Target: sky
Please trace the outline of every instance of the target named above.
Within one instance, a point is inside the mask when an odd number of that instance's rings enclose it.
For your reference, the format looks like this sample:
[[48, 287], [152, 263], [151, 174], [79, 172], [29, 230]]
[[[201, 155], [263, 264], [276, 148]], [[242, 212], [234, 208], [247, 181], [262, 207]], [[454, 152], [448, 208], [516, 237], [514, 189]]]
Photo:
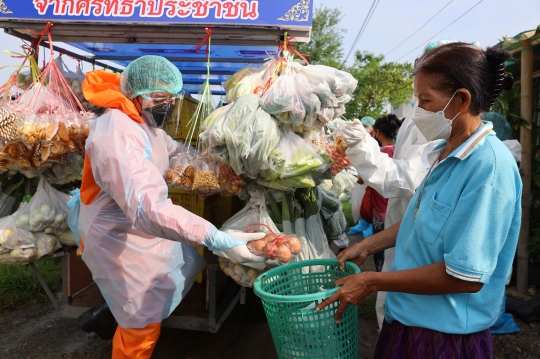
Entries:
[[[354, 50], [368, 51], [377, 54], [385, 54], [387, 61], [411, 62], [422, 53], [423, 48], [430, 38], [451, 23], [476, 4], [480, 0], [416, 0], [412, 1], [394, 0], [380, 0]], [[533, 29], [540, 25], [540, 0], [483, 0], [475, 8], [437, 35], [434, 39], [454, 39], [466, 42], [479, 41], [482, 47], [496, 44], [503, 36], [514, 36], [523, 31]], [[340, 26], [348, 30], [344, 38], [345, 54], [349, 51], [374, 0], [314, 0], [316, 8], [321, 5], [339, 8], [344, 14]], [[0, 50], [20, 51], [21, 40], [0, 32]], [[11, 58], [11, 56], [0, 51], [0, 67], [19, 64], [21, 60]], [[414, 36], [392, 52], [387, 53], [412, 34], [447, 4], [445, 8]], [[14, 67], [0, 70], [0, 83], [4, 83]], [[76, 65], [74, 61], [65, 59], [67, 65], [74, 71]], [[83, 64], [83, 71], [91, 70], [91, 65]], [[67, 49], [80, 53], [80, 51], [66, 45]], [[419, 47], [406, 56], [403, 56], [417, 47]], [[352, 55], [348, 62], [352, 61]]]
[[[429, 39], [455, 20], [481, 0], [416, 0], [412, 1], [394, 0], [380, 0], [355, 49], [384, 55], [387, 61], [408, 62], [412, 63], [422, 52]], [[540, 25], [540, 0], [484, 0], [467, 14], [437, 35], [434, 39], [452, 39], [468, 42], [479, 41], [482, 47], [494, 45], [504, 36], [512, 37], [523, 31], [533, 29]], [[315, 7], [322, 5], [340, 9], [344, 15], [340, 25], [347, 30], [344, 40], [345, 54], [349, 51], [374, 0], [316, 0]], [[450, 4], [416, 34], [393, 52], [387, 53], [411, 35], [447, 4]], [[348, 64], [353, 59], [351, 55]], [[401, 57], [411, 51], [409, 55]]]

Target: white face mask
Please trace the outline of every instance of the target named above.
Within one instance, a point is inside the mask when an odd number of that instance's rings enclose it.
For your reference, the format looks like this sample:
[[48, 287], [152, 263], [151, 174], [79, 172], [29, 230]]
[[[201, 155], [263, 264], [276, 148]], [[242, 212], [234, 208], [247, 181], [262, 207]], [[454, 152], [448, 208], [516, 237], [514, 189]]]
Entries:
[[451, 126], [452, 122], [460, 113], [459, 111], [452, 120], [445, 118], [444, 112], [454, 97], [457, 92], [457, 89], [456, 91], [443, 109], [443, 110], [436, 112], [427, 111], [417, 106], [413, 115], [412, 120], [426, 139], [426, 140], [431, 141], [438, 139], [448, 139], [450, 136], [452, 128]]

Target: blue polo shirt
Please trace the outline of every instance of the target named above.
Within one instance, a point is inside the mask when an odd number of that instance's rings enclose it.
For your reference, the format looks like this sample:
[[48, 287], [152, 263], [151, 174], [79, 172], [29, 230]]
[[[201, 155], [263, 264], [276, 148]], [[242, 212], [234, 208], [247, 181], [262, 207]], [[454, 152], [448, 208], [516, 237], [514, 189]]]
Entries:
[[[477, 332], [490, 327], [497, 318], [516, 249], [521, 221], [521, 197], [522, 185], [516, 163], [509, 150], [494, 134], [491, 123], [486, 123], [448, 157], [437, 165], [426, 179], [416, 218], [414, 216], [422, 186], [418, 188], [409, 205], [402, 222], [397, 239], [395, 257], [390, 271], [406, 270], [444, 261], [448, 274], [463, 280], [484, 283], [483, 288], [477, 293], [438, 295], [420, 295], [392, 292], [387, 293], [385, 308], [387, 322], [396, 320], [407, 326], [421, 327], [452, 334], [465, 334]], [[442, 151], [447, 143], [443, 141], [433, 151]]]

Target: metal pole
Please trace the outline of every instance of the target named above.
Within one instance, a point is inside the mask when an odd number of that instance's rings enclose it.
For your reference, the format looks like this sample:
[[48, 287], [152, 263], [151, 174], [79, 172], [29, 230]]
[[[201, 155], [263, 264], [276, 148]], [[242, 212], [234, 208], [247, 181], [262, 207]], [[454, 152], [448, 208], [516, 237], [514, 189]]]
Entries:
[[242, 286], [241, 286], [240, 297], [240, 303], [241, 305], [245, 305], [246, 301], [246, 287]]
[[[531, 129], [522, 126], [520, 130], [520, 140], [522, 147], [522, 154], [521, 169], [523, 186], [522, 197], [522, 217], [521, 228], [517, 252], [517, 292], [526, 293], [528, 288], [528, 254], [531, 194], [531, 152], [532, 142]], [[532, 123], [532, 94], [533, 50], [529, 39], [527, 40], [522, 42], [524, 47], [521, 52], [521, 117], [530, 124]]]
[[50, 290], [47, 284], [41, 275], [39, 271], [33, 262], [32, 261], [29, 265], [29, 266], [32, 270], [38, 279], [52, 303], [56, 310], [59, 317], [63, 317], [61, 313], [61, 312], [60, 308], [56, 299]]

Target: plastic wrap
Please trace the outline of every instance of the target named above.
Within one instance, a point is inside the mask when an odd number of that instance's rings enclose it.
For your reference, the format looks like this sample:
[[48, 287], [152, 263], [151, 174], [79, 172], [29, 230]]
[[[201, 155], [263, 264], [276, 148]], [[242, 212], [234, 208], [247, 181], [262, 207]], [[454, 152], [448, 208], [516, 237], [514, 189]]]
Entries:
[[33, 232], [37, 232], [44, 231], [45, 233], [58, 235], [68, 230], [67, 219], [69, 211], [67, 204], [70, 196], [64, 193], [58, 191], [53, 188], [44, 177], [41, 177], [37, 190], [28, 205], [16, 212], [15, 217], [15, 226]]
[[170, 162], [169, 169], [166, 173], [165, 180], [170, 187], [180, 188], [191, 192], [193, 185], [195, 172], [194, 161], [193, 157], [188, 153], [181, 153], [176, 156], [172, 158]]
[[207, 142], [211, 133], [214, 127], [219, 120], [226, 117], [233, 106], [233, 104], [228, 104], [230, 105], [223, 106], [216, 109], [201, 123], [200, 131], [201, 133], [199, 137], [203, 142]]
[[34, 234], [21, 228], [15, 227], [15, 217], [16, 216], [13, 215], [0, 219], [0, 247], [11, 250], [18, 249], [22, 249], [33, 248], [35, 245], [35, 238]]
[[221, 230], [228, 233], [235, 232], [245, 232], [251, 224], [265, 225], [259, 228], [255, 228], [267, 233], [280, 233], [271, 219], [266, 207], [266, 201], [264, 195], [260, 190], [255, 192], [251, 192], [251, 197], [245, 207], [222, 225]]
[[236, 264], [229, 260], [223, 257], [219, 257], [219, 263], [220, 267], [225, 274], [230, 277], [238, 284], [242, 286], [248, 287], [252, 287], [254, 282], [258, 276], [264, 272], [264, 270], [259, 270], [245, 266], [240, 264]]
[[35, 156], [45, 162], [49, 155], [59, 155], [84, 149], [84, 140], [88, 135], [87, 121], [94, 116], [86, 110], [59, 68], [56, 62], [52, 60], [45, 67], [37, 82], [32, 85], [29, 89], [16, 100], [12, 107], [17, 114], [17, 138], [28, 146], [32, 147], [37, 144], [42, 145], [41, 153]]
[[82, 180], [82, 171], [84, 162], [84, 158], [80, 155], [75, 153], [69, 153], [65, 158], [67, 164], [56, 162], [54, 162], [41, 173], [45, 176], [50, 183], [55, 184], [61, 185], [73, 182]]
[[319, 98], [313, 91], [312, 87], [307, 80], [307, 78], [301, 73], [297, 73], [295, 77], [296, 86], [299, 93], [301, 99], [304, 105], [305, 111], [304, 126], [308, 129], [319, 129], [323, 127], [321, 122], [317, 122], [318, 117], [321, 110], [321, 102]]
[[270, 80], [270, 67], [273, 61], [268, 61], [257, 69], [251, 70], [245, 70], [241, 69], [242, 73], [240, 75], [241, 79], [236, 82], [234, 78], [227, 86], [228, 86], [226, 99], [228, 103], [234, 102], [242, 96], [249, 94], [262, 94], [265, 84]]
[[286, 178], [295, 177], [312, 173], [312, 172], [323, 171], [326, 163], [317, 152], [317, 150], [312, 144], [307, 142], [290, 130], [284, 129], [278, 145], [270, 155], [270, 164], [269, 169], [261, 173], [266, 180], [271, 180], [279, 178]]
[[200, 158], [194, 161], [194, 177], [193, 182], [192, 191], [207, 192], [206, 194], [213, 192], [218, 192], [220, 188], [219, 181], [218, 182], [219, 168], [217, 163], [209, 161], [203, 158]]
[[223, 124], [223, 134], [229, 155], [229, 164], [237, 174], [244, 174], [244, 169], [242, 159], [242, 155], [246, 154], [250, 147], [253, 133], [253, 126], [255, 114], [259, 107], [259, 97], [255, 95], [244, 95], [235, 101], [235, 103], [228, 115], [226, 120]]
[[354, 186], [357, 181], [357, 177], [345, 172], [340, 172], [334, 177], [333, 181], [333, 185], [331, 191], [339, 196], [345, 195], [346, 198], [341, 197], [340, 199], [341, 201], [350, 199]]
[[338, 195], [332, 192], [321, 187], [319, 187], [318, 190], [321, 200], [321, 213], [325, 220], [329, 218], [334, 214], [341, 209], [341, 203], [339, 200]]
[[[102, 189], [91, 204], [81, 204], [78, 227], [84, 244], [83, 259], [94, 275], [95, 280], [120, 325], [127, 328], [140, 328], [152, 323], [160, 322], [170, 314], [189, 290], [197, 274], [204, 269], [205, 262], [192, 246], [200, 246], [211, 242], [216, 232], [213, 225], [167, 199], [167, 187], [163, 177], [169, 166], [170, 143], [165, 133], [136, 122], [119, 110], [111, 110], [91, 123], [92, 129], [86, 148], [95, 182]], [[90, 82], [85, 89], [94, 86]], [[146, 305], [150, 299], [153, 305]], [[95, 78], [87, 78], [88, 83]]]
[[271, 152], [275, 149], [279, 142], [281, 133], [276, 120], [271, 116], [259, 108], [255, 113], [254, 121], [251, 130], [251, 140], [249, 146], [245, 146], [242, 152], [242, 160], [244, 169], [248, 177], [255, 178], [259, 175], [261, 171], [269, 168], [269, 159]]
[[306, 110], [301, 98], [300, 93], [295, 82], [295, 77], [291, 69], [287, 67], [284, 73], [280, 76], [277, 79], [264, 94], [261, 98], [261, 108], [269, 114], [276, 115], [279, 120], [284, 123], [288, 123], [297, 126], [302, 124], [306, 114]]
[[236, 72], [223, 83], [223, 87], [227, 93], [231, 92], [244, 78], [255, 73], [260, 72], [260, 69], [256, 67], [244, 67]]
[[35, 233], [35, 248], [34, 259], [39, 259], [45, 256], [53, 253], [61, 247], [59, 240], [55, 237], [51, 235], [44, 233]]
[[236, 175], [231, 167], [223, 164], [219, 164], [219, 175], [218, 180], [220, 187], [220, 191], [222, 195], [236, 195], [240, 193], [243, 189], [246, 184], [240, 176]]
[[[248, 249], [254, 254], [259, 256], [278, 260], [282, 263], [289, 263], [293, 255], [297, 255], [301, 252], [302, 248], [301, 242], [299, 240], [295, 235], [268, 233], [265, 237], [259, 240], [250, 241], [247, 245]], [[261, 225], [254, 224], [253, 227], [261, 227]], [[249, 229], [252, 226], [248, 226]]]
[[321, 83], [327, 83], [331, 89], [332, 93], [339, 97], [347, 94], [351, 95], [356, 88], [358, 81], [350, 74], [344, 71], [338, 70], [334, 68], [322, 65], [309, 65], [301, 68], [302, 73], [305, 75], [310, 83], [315, 86]]

